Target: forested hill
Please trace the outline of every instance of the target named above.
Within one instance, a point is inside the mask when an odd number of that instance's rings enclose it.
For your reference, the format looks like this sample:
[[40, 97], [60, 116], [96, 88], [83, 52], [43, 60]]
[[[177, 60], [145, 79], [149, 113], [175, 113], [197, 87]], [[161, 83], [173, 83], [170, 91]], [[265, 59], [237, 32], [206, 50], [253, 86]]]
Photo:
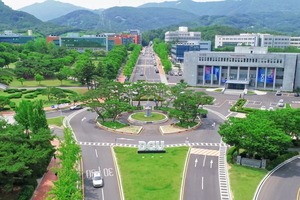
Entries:
[[195, 14], [200, 16], [203, 15], [230, 15], [238, 13], [244, 13], [242, 14], [251, 13], [276, 12], [286, 12], [288, 13], [299, 12], [300, 8], [300, 0], [231, 0], [208, 2], [195, 2], [191, 0], [180, 0], [176, 1], [167, 1], [160, 3], [148, 3], [139, 7], [155, 7], [162, 8], [160, 7], [174, 8], [181, 9]]
[[95, 13], [91, 11], [85, 10], [77, 10], [61, 17], [48, 21], [49, 22], [62, 25], [70, 26], [78, 28], [92, 30], [96, 30], [99, 23], [100, 17], [100, 15]]
[[73, 11], [78, 10], [87, 9], [82, 7], [73, 5], [74, 4], [60, 2], [60, 1], [51, 0], [47, 0], [41, 3], [35, 3], [33, 4], [19, 9], [19, 11], [23, 11], [33, 15], [39, 19], [43, 21], [47, 21], [64, 15]]
[[83, 28], [93, 30], [99, 30], [122, 31], [132, 29], [138, 29], [142, 31], [153, 29], [166, 26], [172, 24], [176, 24], [182, 22], [190, 21], [195, 19], [199, 16], [182, 10], [170, 8], [145, 8], [123, 7], [114, 7], [105, 10], [98, 16], [92, 14], [92, 12], [84, 11], [76, 11], [69, 14], [53, 20], [51, 22], [60, 24], [64, 25], [68, 25], [79, 28]]
[[23, 31], [26, 30], [30, 29], [34, 31], [42, 34], [45, 36], [51, 34], [62, 34], [68, 32], [74, 31], [78, 31], [81, 29], [76, 28], [72, 28], [64, 26], [57, 25], [52, 23], [47, 23], [43, 22], [32, 15], [29, 14], [25, 12], [12, 10], [11, 8], [7, 6], [0, 0], [0, 17], [1, 21], [0, 26], [0, 31], [9, 30], [23, 29]]

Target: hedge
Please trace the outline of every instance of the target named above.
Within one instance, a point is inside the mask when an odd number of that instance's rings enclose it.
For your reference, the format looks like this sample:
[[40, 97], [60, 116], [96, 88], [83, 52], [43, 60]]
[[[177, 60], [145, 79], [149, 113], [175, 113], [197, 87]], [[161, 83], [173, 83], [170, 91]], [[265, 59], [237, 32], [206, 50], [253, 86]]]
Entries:
[[10, 99], [15, 99], [22, 98], [22, 93], [14, 93], [16, 94], [12, 94], [8, 96], [6, 96]]
[[289, 159], [290, 158], [295, 157], [293, 156], [299, 155], [299, 152], [297, 151], [289, 151], [289, 152], [278, 157], [274, 160], [270, 161], [267, 166], [267, 170], [271, 170], [273, 169], [281, 163]]
[[77, 94], [75, 91], [67, 89], [62, 89], [63, 92], [73, 94]]
[[[4, 92], [9, 93], [13, 93], [20, 92], [24, 91], [24, 89], [8, 89], [4, 90]], [[26, 90], [26, 89], [25, 88], [25, 90]]]

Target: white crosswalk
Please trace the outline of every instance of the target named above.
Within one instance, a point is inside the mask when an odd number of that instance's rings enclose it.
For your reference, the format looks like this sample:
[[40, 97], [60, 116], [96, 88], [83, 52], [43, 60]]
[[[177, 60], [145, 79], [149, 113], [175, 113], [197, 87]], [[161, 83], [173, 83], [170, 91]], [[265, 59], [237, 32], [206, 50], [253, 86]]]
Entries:
[[[132, 144], [116, 143], [112, 143], [94, 142], [78, 142], [77, 141], [78, 145], [93, 146], [112, 146], [129, 147], [136, 147], [137, 149], [138, 145], [136, 144]], [[171, 147], [188, 146], [223, 146], [227, 147], [229, 145], [222, 143], [223, 144], [219, 143], [181, 143], [177, 144], [168, 144], [164, 146], [167, 147]]]
[[300, 103], [300, 101], [292, 101], [293, 104]]
[[202, 155], [215, 156], [219, 156], [219, 150], [204, 149], [198, 148], [191, 148], [190, 154], [191, 152], [191, 154]]

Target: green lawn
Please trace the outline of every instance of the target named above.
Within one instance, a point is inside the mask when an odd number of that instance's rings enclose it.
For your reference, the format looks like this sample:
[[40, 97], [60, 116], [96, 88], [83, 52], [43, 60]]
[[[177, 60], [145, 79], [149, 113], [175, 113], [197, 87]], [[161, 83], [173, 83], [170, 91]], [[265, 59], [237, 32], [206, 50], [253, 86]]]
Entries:
[[63, 116], [64, 117], [49, 118], [47, 119], [48, 125], [55, 125], [60, 127], [64, 125], [63, 124], [62, 122], [65, 117]]
[[98, 123], [100, 123], [100, 124], [109, 128], [114, 129], [118, 129], [129, 126], [130, 125], [123, 124], [117, 121], [112, 122], [114, 121], [102, 121]]
[[252, 200], [257, 187], [262, 179], [267, 174], [267, 170], [255, 168], [244, 166], [232, 164], [230, 166], [229, 172], [230, 186], [233, 193], [234, 199], [235, 200]]
[[217, 89], [213, 91], [217, 92], [222, 92], [224, 90], [222, 89]]
[[56, 79], [48, 80], [41, 81], [41, 84], [34, 80], [26, 80], [23, 84], [23, 86], [15, 77], [14, 79], [10, 84], [9, 86], [12, 87], [44, 87], [51, 86], [55, 87], [66, 86], [64, 87], [71, 86], [81, 86], [81, 84], [77, 82], [70, 80], [63, 80], [62, 82], [62, 86], [60, 81]]
[[159, 113], [152, 113], [152, 117], [145, 117], [145, 112], [138, 112], [140, 113], [136, 113], [130, 116], [133, 118], [133, 119], [143, 121], [157, 121], [165, 119], [165, 116]]
[[137, 149], [133, 148], [115, 147], [114, 149], [116, 153], [118, 164], [120, 169], [123, 189], [124, 191], [125, 199], [132, 200], [172, 200], [179, 199], [181, 186], [183, 169], [188, 149], [188, 147], [166, 148], [166, 153], [156, 154], [151, 153], [147, 154], [137, 154]]
[[187, 121], [188, 122], [184, 122], [181, 124], [180, 122], [176, 123], [176, 126], [182, 127], [183, 128], [188, 129], [197, 125], [198, 123], [197, 122]]

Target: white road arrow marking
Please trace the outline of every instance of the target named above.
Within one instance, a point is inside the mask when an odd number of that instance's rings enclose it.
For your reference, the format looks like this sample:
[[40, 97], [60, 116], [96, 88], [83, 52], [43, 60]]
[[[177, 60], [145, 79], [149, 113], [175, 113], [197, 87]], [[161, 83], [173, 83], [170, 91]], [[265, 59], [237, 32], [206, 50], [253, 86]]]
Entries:
[[210, 168], [212, 168], [213, 160], [211, 160], [210, 163]]
[[83, 121], [87, 118], [85, 116], [81, 121]]
[[196, 157], [195, 164], [195, 166], [196, 168], [198, 161]]

